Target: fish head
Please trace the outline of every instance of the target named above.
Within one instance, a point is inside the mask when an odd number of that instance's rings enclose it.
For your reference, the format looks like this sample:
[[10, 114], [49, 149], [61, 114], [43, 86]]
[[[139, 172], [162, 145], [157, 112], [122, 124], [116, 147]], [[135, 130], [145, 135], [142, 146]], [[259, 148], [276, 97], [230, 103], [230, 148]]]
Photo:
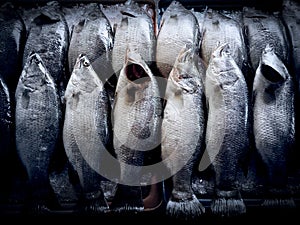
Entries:
[[38, 53], [32, 52], [29, 56], [24, 66], [24, 70], [23, 70], [20, 78], [24, 86], [28, 89], [32, 91], [38, 90], [45, 85], [49, 84], [53, 84], [53, 80], [48, 71], [42, 59]]
[[103, 87], [103, 85], [99, 77], [94, 70], [91, 63], [88, 58], [85, 54], [81, 54], [77, 57], [76, 61], [71, 77], [71, 81], [74, 86], [77, 87], [83, 91], [87, 92], [91, 92], [97, 87]]
[[222, 89], [226, 88], [225, 87], [234, 85], [235, 83], [239, 78], [239, 76], [242, 76], [241, 72], [238, 66], [232, 57], [231, 54], [229, 46], [226, 42], [215, 49], [212, 54], [209, 64], [209, 72], [210, 70], [209, 77], [212, 82], [213, 82]]
[[279, 83], [283, 82], [287, 79], [288, 79], [289, 74], [287, 69], [284, 64], [275, 52], [275, 47], [271, 44], [267, 44], [265, 48], [262, 53], [259, 66], [260, 71], [262, 76], [268, 81], [272, 83]]

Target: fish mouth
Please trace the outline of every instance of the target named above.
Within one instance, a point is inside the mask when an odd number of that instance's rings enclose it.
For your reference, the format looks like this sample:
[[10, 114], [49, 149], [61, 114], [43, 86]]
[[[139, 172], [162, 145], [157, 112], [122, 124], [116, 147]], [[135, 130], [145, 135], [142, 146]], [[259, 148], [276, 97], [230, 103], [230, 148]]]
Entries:
[[138, 64], [130, 63], [132, 64], [128, 64], [125, 69], [125, 73], [128, 80], [136, 84], [140, 84], [145, 82], [145, 78], [149, 78], [148, 74], [147, 73], [144, 69], [143, 67]]
[[267, 44], [263, 52], [261, 59], [261, 63], [260, 68], [261, 68], [261, 72], [265, 79], [272, 83], [278, 83], [282, 82], [287, 79], [287, 74], [288, 72], [284, 65], [283, 67], [282, 64], [284, 63], [280, 62], [280, 58], [276, 55], [274, 47], [272, 44]]

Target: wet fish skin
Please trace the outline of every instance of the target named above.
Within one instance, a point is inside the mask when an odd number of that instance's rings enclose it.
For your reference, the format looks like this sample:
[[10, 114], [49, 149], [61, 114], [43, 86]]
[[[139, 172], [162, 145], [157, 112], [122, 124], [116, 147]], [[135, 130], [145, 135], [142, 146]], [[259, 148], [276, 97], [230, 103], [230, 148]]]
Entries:
[[159, 88], [154, 76], [144, 60], [140, 54], [134, 50], [129, 49], [126, 55], [126, 60], [119, 76], [115, 97], [115, 102], [113, 110], [113, 127], [114, 131], [113, 142], [114, 148], [118, 159], [120, 163], [120, 182], [117, 187], [116, 193], [112, 202], [111, 208], [116, 212], [131, 211], [142, 211], [144, 208], [140, 183], [142, 166], [144, 165], [146, 152], [158, 148], [160, 140], [162, 109], [162, 102], [160, 98]]
[[27, 36], [27, 40], [25, 44], [23, 58], [23, 67], [28, 57], [32, 51], [38, 53], [43, 60], [47, 69], [53, 78], [56, 85], [59, 90], [60, 97], [63, 98], [63, 93], [65, 89], [65, 84], [67, 80], [66, 74], [67, 52], [69, 43], [69, 39], [68, 26], [61, 10], [60, 4], [57, 2], [50, 2], [42, 7], [37, 7], [36, 17], [32, 21], [29, 28]]
[[199, 167], [202, 170], [211, 164], [213, 168], [215, 176], [215, 191], [216, 195], [211, 205], [211, 209], [214, 214], [225, 216], [233, 216], [245, 213], [246, 209], [244, 202], [239, 193], [238, 186], [237, 173], [241, 167], [244, 158], [248, 151], [249, 145], [249, 116], [248, 110], [249, 106], [248, 99], [249, 99], [247, 85], [244, 76], [231, 55], [229, 45], [225, 43], [217, 48], [213, 53], [206, 72], [205, 89], [208, 105], [208, 116], [206, 134], [206, 149], [200, 163]]
[[93, 65], [93, 67], [96, 73], [105, 77], [99, 77], [104, 81], [112, 75], [111, 62], [111, 53], [113, 46], [113, 35], [111, 27], [108, 20], [99, 7], [96, 3], [92, 3], [84, 7], [84, 11], [82, 16], [78, 22], [74, 24], [73, 30], [68, 53], [69, 71], [73, 72], [73, 68], [76, 62], [77, 57], [81, 54], [85, 54]]
[[133, 1], [127, 1], [127, 5], [125, 5], [121, 12], [122, 16], [121, 21], [115, 26], [114, 41], [114, 45], [112, 53], [112, 64], [113, 70], [119, 78], [120, 71], [123, 67], [125, 60], [126, 52], [128, 48], [135, 49], [142, 57], [149, 67], [153, 64], [155, 57], [156, 38], [155, 33], [154, 25], [151, 17], [138, 4]]
[[[300, 95], [300, 53], [299, 49], [300, 47], [300, 43], [298, 37], [300, 31], [299, 18], [300, 20], [299, 14], [300, 6], [299, 2], [291, 0], [284, 0], [282, 4], [282, 19], [287, 29], [289, 35], [292, 48], [291, 49], [291, 69], [289, 70], [292, 77], [294, 77], [295, 83], [295, 94], [296, 92], [295, 99], [296, 105], [298, 104]], [[299, 152], [295, 152], [290, 163], [291, 167], [291, 170], [296, 171], [299, 169], [299, 161], [300, 157]], [[296, 118], [296, 126], [295, 124], [296, 130], [296, 136], [299, 137], [300, 120]], [[299, 138], [296, 138], [296, 146], [299, 146]], [[299, 113], [298, 107], [296, 107], [296, 115], [300, 114]]]
[[173, 1], [164, 12], [162, 16], [158, 33], [157, 37], [156, 58], [156, 65], [162, 76], [162, 77], [167, 78], [175, 62], [176, 58], [180, 51], [185, 45], [195, 45], [196, 48], [199, 45], [200, 37], [199, 29], [197, 20], [193, 13], [185, 8], [179, 1]]
[[[221, 10], [208, 9], [203, 12], [204, 16], [203, 20], [198, 21], [202, 24], [201, 50], [201, 56], [206, 64], [208, 64], [212, 53], [218, 45], [221, 45], [227, 42], [230, 46], [232, 56], [239, 67], [242, 71], [245, 77], [247, 71], [248, 55], [247, 51], [243, 32], [241, 24], [239, 21], [235, 20], [235, 16], [239, 16], [233, 13], [221, 11]], [[254, 80], [249, 78], [249, 82], [253, 82], [251, 81]], [[248, 79], [248, 77], [245, 78]]]
[[61, 107], [56, 86], [42, 59], [38, 53], [32, 53], [29, 57], [22, 71], [17, 87], [15, 97], [16, 102], [15, 121], [15, 133], [17, 153], [27, 173], [30, 191], [31, 205], [32, 209], [38, 212], [44, 208], [48, 208], [51, 200], [54, 196], [49, 181], [49, 168], [51, 164], [52, 157], [56, 149], [60, 132], [61, 116]]
[[109, 99], [102, 82], [94, 70], [91, 62], [85, 54], [79, 54], [65, 93], [66, 105], [65, 117], [63, 131], [63, 141], [66, 153], [70, 163], [78, 175], [82, 192], [81, 196], [83, 211], [94, 213], [101, 213], [107, 211], [108, 207], [101, 185], [102, 178], [101, 167], [103, 163], [103, 152], [107, 151], [111, 148], [112, 142], [110, 118], [110, 108]]
[[[295, 130], [294, 87], [294, 82], [286, 67], [276, 52], [273, 46], [267, 45], [262, 54], [259, 65], [256, 71], [253, 87], [253, 128], [256, 150], [260, 156], [263, 163], [266, 168], [266, 178], [264, 184], [267, 190], [267, 199], [264, 203], [272, 205], [282, 204], [285, 206], [292, 206], [296, 204], [292, 200], [277, 202], [272, 198], [289, 199], [291, 195], [286, 188], [288, 176], [287, 172], [288, 168], [288, 160], [295, 143]], [[271, 200], [269, 198], [269, 194], [271, 194]]]
[[267, 43], [271, 44], [274, 46], [276, 54], [279, 55], [284, 64], [288, 66], [290, 63], [290, 44], [288, 40], [287, 33], [286, 29], [278, 15], [276, 15], [276, 12], [270, 13], [262, 10], [256, 9], [249, 7], [243, 7], [243, 20], [246, 37], [245, 38], [248, 44], [248, 49], [252, 70], [255, 72], [258, 66], [260, 60], [260, 56], [262, 53]]
[[21, 67], [22, 57], [25, 40], [26, 35], [26, 31], [24, 23], [22, 19], [14, 6], [10, 3], [6, 3], [0, 7], [0, 27], [1, 31], [0, 36], [0, 61], [5, 63], [0, 63], [0, 75], [3, 80], [7, 85], [9, 89], [10, 94], [13, 95], [16, 88], [21, 71]]
[[200, 157], [204, 150], [205, 132], [206, 121], [205, 114], [205, 100], [203, 78], [205, 70], [198, 70], [198, 52], [192, 48], [184, 47], [179, 54], [172, 70], [169, 75], [166, 90], [166, 104], [164, 110], [164, 118], [162, 124], [162, 141], [161, 145], [162, 153], [162, 159], [165, 160], [172, 154], [171, 159], [166, 161], [167, 166], [171, 171], [173, 183], [172, 193], [167, 205], [166, 211], [169, 216], [189, 220], [201, 216], [205, 211], [203, 205], [199, 202], [192, 189], [191, 185], [192, 179], [195, 169], [198, 165]]
[[8, 197], [9, 192], [11, 187], [12, 178], [11, 173], [9, 169], [11, 166], [12, 161], [11, 161], [13, 141], [12, 136], [13, 121], [12, 118], [11, 99], [9, 91], [6, 84], [2, 80], [0, 75], [0, 147], [1, 145], [0, 152], [0, 173], [3, 180], [3, 183], [0, 188], [0, 199], [2, 200]]

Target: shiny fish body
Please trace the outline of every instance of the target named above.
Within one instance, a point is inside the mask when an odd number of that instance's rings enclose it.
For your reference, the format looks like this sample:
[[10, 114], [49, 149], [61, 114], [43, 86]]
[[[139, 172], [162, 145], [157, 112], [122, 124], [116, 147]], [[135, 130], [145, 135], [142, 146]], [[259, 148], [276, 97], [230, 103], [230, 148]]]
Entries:
[[13, 167], [13, 162], [10, 161], [12, 154], [13, 145], [12, 138], [12, 124], [13, 126], [11, 107], [11, 101], [10, 94], [8, 90], [7, 86], [2, 80], [0, 76], [0, 147], [0, 174], [2, 178], [3, 182], [0, 188], [0, 199], [3, 200], [3, 197], [7, 197], [8, 191], [10, 189], [11, 179], [10, 169], [14, 168]]
[[[167, 205], [167, 214], [173, 217], [179, 217], [188, 219], [198, 217], [204, 213], [205, 209], [193, 192], [191, 186], [192, 175], [198, 165], [201, 153], [203, 153], [205, 129], [206, 124], [205, 115], [205, 104], [204, 85], [202, 80], [206, 70], [198, 71], [198, 55], [194, 49], [183, 48], [178, 57], [168, 79], [166, 91], [166, 105], [164, 109], [164, 118], [162, 124], [162, 141], [161, 145], [162, 153], [162, 157], [165, 161], [172, 174], [173, 185], [172, 194]], [[170, 159], [167, 158], [171, 155]]]
[[198, 47], [200, 39], [199, 28], [197, 20], [193, 13], [185, 8], [181, 3], [177, 1], [173, 1], [164, 12], [161, 19], [159, 30], [157, 37], [156, 58], [156, 62], [158, 69], [163, 77], [167, 78], [170, 72], [181, 49], [186, 45], [193, 45], [196, 47]]
[[16, 102], [15, 123], [15, 135], [17, 152], [27, 172], [32, 198], [35, 201], [43, 201], [38, 204], [48, 204], [44, 202], [51, 196], [51, 191], [49, 180], [49, 168], [53, 154], [56, 149], [60, 132], [61, 114], [61, 108], [56, 86], [41, 57], [36, 53], [30, 55], [24, 67], [17, 86], [15, 97]]
[[0, 76], [9, 88], [9, 93], [13, 94], [16, 88], [21, 71], [22, 56], [26, 33], [25, 26], [21, 17], [17, 12], [15, 8], [9, 4], [5, 4], [0, 7], [0, 50], [1, 48], [0, 55]]
[[[283, 0], [282, 16], [283, 20], [287, 28], [291, 43], [292, 48], [291, 49], [291, 68], [290, 72], [291, 76], [295, 79], [296, 83], [295, 88], [295, 99], [297, 105], [300, 100], [300, 41], [299, 37], [300, 29], [300, 24], [299, 22], [300, 18], [299, 14], [300, 10], [300, 3], [292, 0]], [[295, 154], [291, 163], [295, 166], [294, 170], [295, 169], [299, 168], [300, 162], [299, 164], [300, 154], [298, 150]], [[300, 129], [300, 120], [296, 118], [296, 136], [300, 137], [299, 136]], [[297, 146], [299, 146], [300, 140], [299, 138], [296, 138]], [[296, 107], [296, 116], [300, 111]]]
[[268, 13], [263, 11], [248, 7], [244, 7], [243, 12], [243, 22], [244, 24], [246, 37], [245, 38], [248, 44], [248, 48], [251, 65], [254, 72], [255, 73], [259, 63], [261, 55], [267, 43], [268, 44], [272, 44], [276, 53], [281, 59], [285, 65], [289, 64], [290, 51], [289, 47], [289, 43], [287, 38], [286, 29], [283, 24], [278, 15], [275, 15], [275, 13]]
[[201, 158], [200, 166], [204, 168], [211, 162], [215, 175], [215, 184], [216, 198], [212, 203], [211, 208], [213, 213], [225, 216], [230, 216], [245, 213], [246, 209], [237, 187], [237, 172], [241, 165], [243, 158], [248, 151], [249, 145], [248, 91], [246, 82], [242, 73], [230, 53], [227, 44], [219, 46], [213, 53], [206, 72], [205, 89], [208, 105], [208, 115], [206, 135], [206, 149], [209, 159]]
[[103, 84], [94, 70], [91, 63], [86, 55], [81, 54], [78, 57], [65, 92], [66, 106], [65, 117], [63, 131], [63, 142], [67, 156], [73, 168], [77, 172], [82, 190], [82, 198], [85, 211], [96, 212], [102, 212], [108, 209], [108, 206], [101, 188], [101, 183], [102, 177], [100, 176], [103, 151], [107, 151], [110, 143], [111, 128], [110, 121], [110, 108], [108, 96], [103, 86]]
[[0, 79], [0, 143], [1, 149], [0, 153], [1, 155], [0, 159], [7, 159], [8, 152], [11, 147], [11, 136], [12, 122], [11, 105], [11, 101], [10, 94], [8, 90], [7, 85], [3, 82], [1, 78]]
[[[260, 156], [266, 168], [266, 181], [265, 185], [268, 191], [276, 190], [274, 198], [289, 198], [286, 192], [287, 178], [287, 162], [295, 142], [295, 122], [294, 99], [294, 83], [287, 69], [279, 57], [275, 52], [274, 48], [268, 45], [262, 53], [260, 63], [256, 71], [253, 87], [253, 129], [256, 149]], [[286, 204], [283, 202], [274, 200], [273, 204]]]
[[126, 52], [128, 48], [136, 50], [147, 64], [149, 67], [154, 61], [155, 53], [155, 49], [156, 39], [154, 27], [152, 19], [137, 3], [130, 1], [126, 7], [121, 11], [122, 17], [121, 22], [117, 25], [114, 36], [114, 45], [112, 53], [112, 64], [114, 72], [119, 76], [121, 70], [124, 64], [125, 60]]
[[118, 159], [121, 164], [120, 184], [118, 185], [115, 197], [111, 207], [117, 211], [139, 211], [144, 208], [141, 196], [140, 177], [141, 179], [141, 169], [144, 164], [145, 151], [149, 151], [155, 149], [159, 146], [160, 136], [162, 110], [162, 106], [157, 82], [151, 71], [139, 53], [133, 50], [126, 53], [126, 60], [120, 74], [116, 90], [115, 98], [115, 102], [113, 110], [113, 126], [114, 132], [113, 143]]
[[56, 85], [59, 90], [60, 96], [63, 93], [66, 79], [66, 71], [65, 71], [67, 59], [67, 51], [69, 43], [68, 27], [64, 17], [60, 9], [59, 4], [53, 4], [48, 3], [48, 5], [36, 9], [38, 12], [37, 16], [32, 20], [25, 45], [23, 57], [23, 67], [29, 55], [34, 51], [39, 54], [41, 58], [42, 58], [47, 69], [53, 78]]
[[111, 62], [111, 53], [113, 45], [113, 36], [111, 27], [108, 20], [102, 12], [97, 4], [93, 3], [85, 7], [85, 11], [81, 18], [74, 26], [69, 47], [68, 55], [69, 71], [72, 72], [77, 58], [80, 54], [84, 54], [88, 57], [90, 62], [93, 64], [93, 68], [97, 74], [103, 76], [99, 78], [104, 81], [112, 75]]
[[247, 61], [247, 51], [245, 42], [244, 37], [240, 23], [228, 15], [222, 13], [216, 10], [209, 9], [205, 12], [202, 31], [202, 35], [203, 35], [200, 48], [201, 56], [206, 64], [208, 64], [212, 53], [218, 45], [221, 45], [225, 43], [229, 44], [231, 50], [231, 54], [233, 58], [241, 70], [245, 72]]

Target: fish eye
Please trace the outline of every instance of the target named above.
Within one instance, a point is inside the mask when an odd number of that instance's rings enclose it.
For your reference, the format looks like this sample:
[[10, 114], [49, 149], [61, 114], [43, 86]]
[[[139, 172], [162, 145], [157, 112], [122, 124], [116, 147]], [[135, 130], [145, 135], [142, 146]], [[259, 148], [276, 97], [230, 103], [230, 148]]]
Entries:
[[88, 67], [90, 65], [88, 61], [84, 61], [83, 64], [83, 66]]

